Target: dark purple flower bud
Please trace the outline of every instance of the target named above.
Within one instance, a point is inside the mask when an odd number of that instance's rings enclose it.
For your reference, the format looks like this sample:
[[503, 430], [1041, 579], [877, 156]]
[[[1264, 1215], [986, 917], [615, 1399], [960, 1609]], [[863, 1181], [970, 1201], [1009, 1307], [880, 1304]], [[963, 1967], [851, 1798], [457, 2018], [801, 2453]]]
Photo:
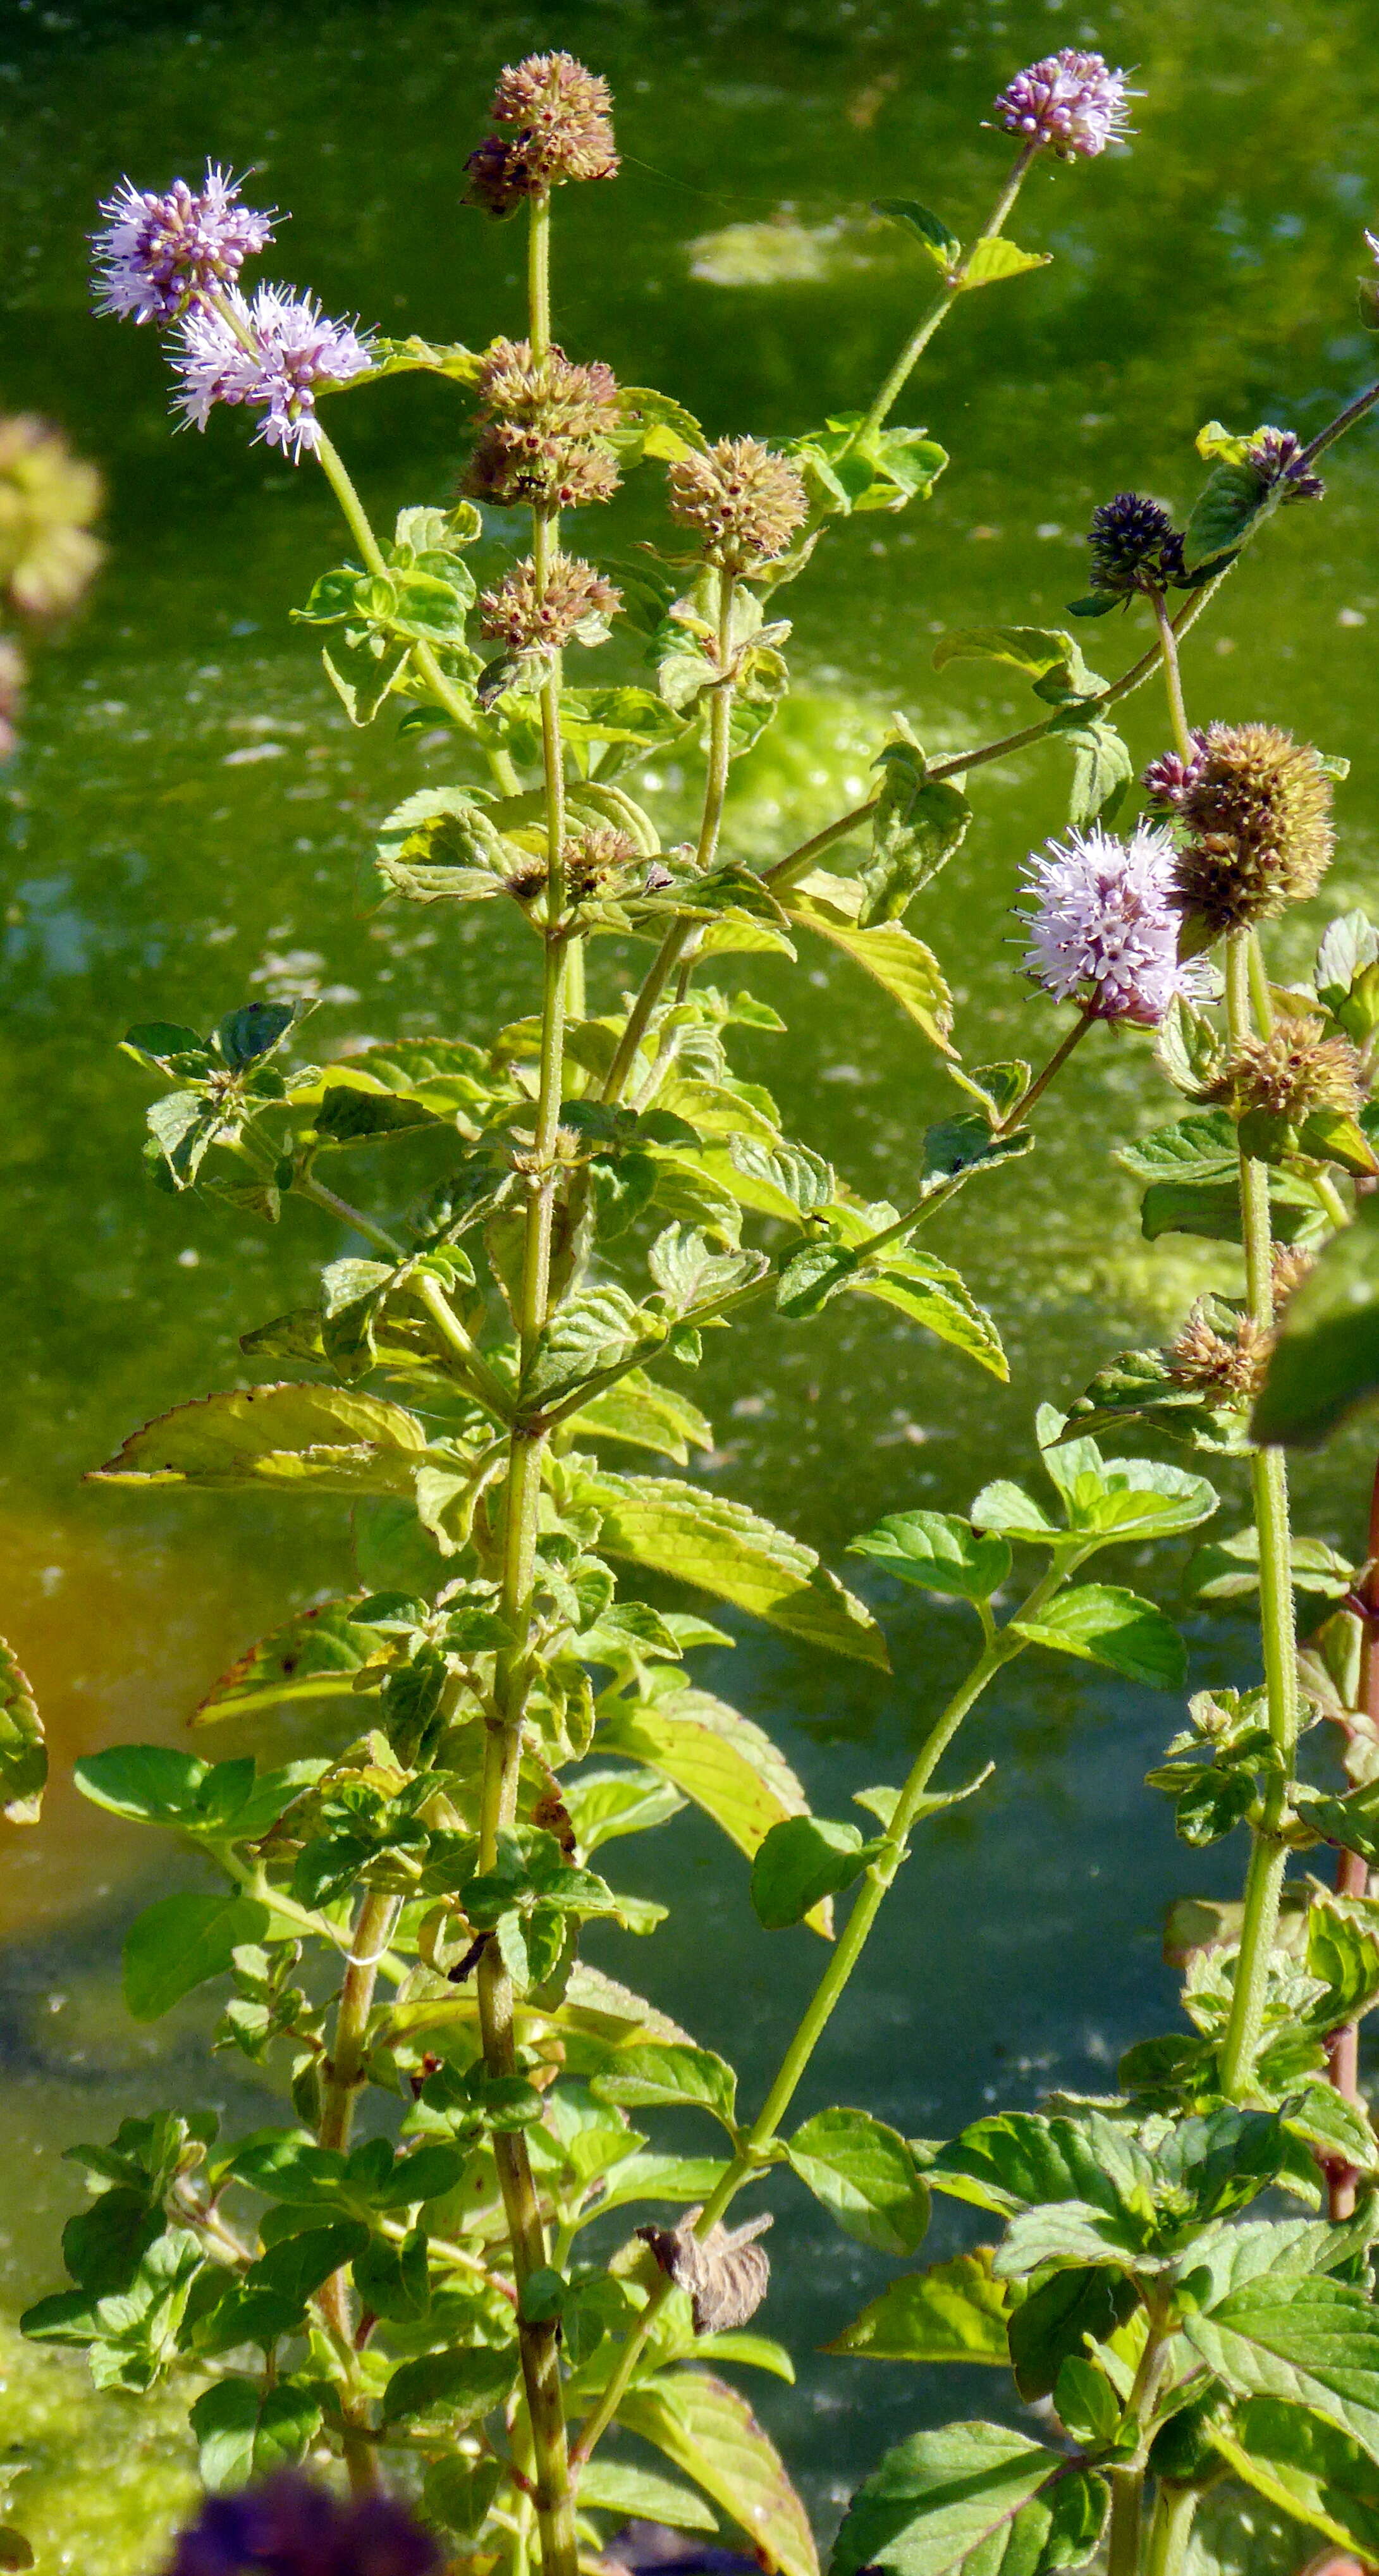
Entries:
[[1094, 511], [1089, 539], [1094, 589], [1126, 595], [1165, 588], [1184, 577], [1183, 541], [1162, 506], [1134, 492], [1122, 492]]
[[96, 256], [97, 311], [143, 321], [171, 322], [215, 291], [235, 284], [245, 258], [260, 254], [272, 239], [275, 210], [255, 211], [238, 203], [240, 184], [218, 167], [208, 165], [202, 188], [196, 195], [180, 178], [164, 195], [136, 190], [128, 180], [99, 208], [109, 221], [93, 239]]
[[1006, 129], [1064, 159], [1099, 156], [1111, 142], [1124, 140], [1130, 131], [1127, 121], [1130, 96], [1123, 71], [1110, 71], [1102, 55], [1065, 48], [1018, 73], [993, 104]]
[[256, 2489], [208, 2497], [196, 2522], [180, 2535], [168, 2576], [434, 2576], [442, 2557], [434, 2536], [420, 2526], [402, 2504], [380, 2494], [346, 2502], [297, 2473], [286, 2472]]
[[1266, 425], [1250, 444], [1246, 461], [1267, 490], [1282, 484], [1284, 501], [1323, 497], [1325, 487], [1323, 480], [1301, 463], [1302, 445], [1294, 432]]
[[1149, 764], [1144, 772], [1142, 784], [1152, 804], [1176, 811], [1198, 773], [1205, 744], [1205, 734], [1196, 730], [1191, 737], [1197, 748], [1192, 761], [1186, 761], [1176, 752], [1167, 752]]

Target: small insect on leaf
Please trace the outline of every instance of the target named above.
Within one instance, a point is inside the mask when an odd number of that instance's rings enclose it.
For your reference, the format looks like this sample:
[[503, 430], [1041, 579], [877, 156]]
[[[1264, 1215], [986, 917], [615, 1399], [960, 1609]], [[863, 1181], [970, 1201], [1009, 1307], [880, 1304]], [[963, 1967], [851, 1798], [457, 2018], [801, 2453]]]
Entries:
[[701, 2334], [733, 2330], [746, 2324], [763, 2301], [769, 2284], [770, 2266], [766, 2250], [754, 2242], [772, 2223], [771, 2213], [762, 2213], [734, 2231], [716, 2223], [702, 2239], [694, 2233], [703, 2206], [691, 2207], [678, 2227], [668, 2230], [648, 2224], [635, 2232], [649, 2246], [661, 2272], [690, 2295], [695, 2332]]

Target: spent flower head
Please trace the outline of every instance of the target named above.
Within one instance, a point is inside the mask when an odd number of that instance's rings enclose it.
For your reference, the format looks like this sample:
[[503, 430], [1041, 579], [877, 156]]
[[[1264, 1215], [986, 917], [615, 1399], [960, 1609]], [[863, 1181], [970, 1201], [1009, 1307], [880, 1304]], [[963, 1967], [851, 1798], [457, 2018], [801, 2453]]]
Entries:
[[619, 389], [611, 369], [602, 362], [573, 362], [557, 344], [536, 359], [528, 342], [497, 339], [487, 352], [476, 390], [482, 431], [463, 478], [466, 493], [506, 506], [522, 503], [550, 510], [610, 499], [620, 480], [608, 436], [619, 420]]
[[101, 478], [96, 469], [73, 455], [61, 431], [35, 415], [23, 414], [0, 420], [0, 584], [16, 608], [33, 615], [54, 614], [75, 604], [102, 559], [103, 548], [88, 530], [104, 496]]
[[371, 366], [371, 349], [350, 322], [326, 318], [316, 299], [267, 283], [249, 301], [234, 289], [215, 307], [197, 306], [186, 315], [180, 328], [181, 353], [175, 362], [183, 387], [176, 400], [187, 421], [204, 430], [215, 404], [246, 405], [264, 414], [256, 436], [290, 454], [294, 463], [319, 444], [320, 431], [314, 410], [317, 390], [346, 382]]
[[1166, 829], [1141, 823], [1127, 841], [1096, 827], [1069, 830], [1066, 842], [1049, 841], [1044, 855], [1031, 854], [1025, 888], [1035, 897], [1033, 910], [1017, 915], [1031, 933], [1024, 968], [1055, 1000], [1076, 1000], [1095, 1017], [1157, 1026], [1175, 998], [1196, 1001], [1209, 997], [1215, 986], [1200, 961], [1182, 961], [1177, 954], [1181, 924], [1172, 902], [1173, 843]]
[[607, 640], [610, 621], [621, 605], [621, 593], [587, 562], [556, 552], [547, 566], [544, 587], [539, 589], [535, 565], [527, 560], [513, 569], [502, 582], [480, 594], [481, 630], [486, 637], [502, 642], [511, 652], [557, 649], [571, 641], [593, 646]]
[[808, 514], [805, 481], [796, 467], [752, 438], [719, 441], [708, 453], [693, 453], [676, 460], [669, 469], [670, 506], [672, 517], [702, 534], [706, 560], [742, 574], [783, 554]]
[[1318, 1109], [1354, 1118], [1363, 1104], [1365, 1093], [1360, 1056], [1345, 1037], [1317, 1038], [1307, 1022], [1283, 1018], [1267, 1037], [1245, 1036], [1227, 1060], [1208, 1097], [1228, 1102], [1237, 1117], [1256, 1109], [1298, 1123]]
[[491, 111], [497, 123], [517, 129], [509, 137], [490, 135], [468, 158], [469, 201], [500, 217], [510, 213], [525, 200], [545, 194], [556, 183], [613, 178], [619, 166], [611, 118], [611, 96], [607, 83], [565, 52], [531, 56], [501, 72]]
[[1174, 527], [1167, 511], [1153, 500], [1127, 490], [1094, 510], [1088, 541], [1091, 551], [1094, 590], [1122, 595], [1164, 590], [1184, 576], [1183, 537]]
[[345, 2501], [296, 2472], [283, 2472], [257, 2488], [208, 2496], [196, 2521], [179, 2535], [168, 2576], [293, 2576], [433, 2576], [442, 2561], [438, 2544], [402, 2504], [379, 2493]]
[[993, 104], [1006, 130], [1062, 159], [1099, 156], [1111, 142], [1124, 140], [1131, 130], [1128, 121], [1130, 93], [1123, 70], [1111, 71], [1102, 55], [1065, 47], [1019, 72]]
[[1309, 898], [1319, 887], [1332, 856], [1331, 786], [1314, 749], [1272, 725], [1212, 725], [1194, 738], [1194, 757], [1173, 782], [1164, 778], [1165, 763], [1154, 764], [1155, 794], [1167, 792], [1185, 841], [1176, 863], [1174, 901], [1212, 936], [1281, 914], [1288, 903]]
[[138, 191], [127, 178], [100, 209], [108, 222], [92, 237], [95, 255], [96, 310], [141, 322], [173, 322], [193, 305], [236, 283], [245, 258], [259, 255], [272, 240], [276, 209], [255, 210], [240, 203], [240, 183], [216, 165], [208, 165], [200, 191], [195, 192], [180, 178], [164, 193]]
[[1214, 1394], [1242, 1406], [1252, 1402], [1261, 1386], [1272, 1343], [1272, 1335], [1246, 1315], [1239, 1318], [1229, 1333], [1219, 1331], [1213, 1322], [1206, 1301], [1199, 1301], [1193, 1308], [1177, 1338], [1168, 1350], [1169, 1376], [1176, 1385], [1206, 1394]]

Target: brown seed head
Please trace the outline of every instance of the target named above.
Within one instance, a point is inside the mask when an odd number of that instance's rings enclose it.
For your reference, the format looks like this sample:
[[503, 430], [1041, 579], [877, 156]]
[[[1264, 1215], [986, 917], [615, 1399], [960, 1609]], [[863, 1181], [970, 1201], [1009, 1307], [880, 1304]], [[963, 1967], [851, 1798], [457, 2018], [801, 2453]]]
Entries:
[[496, 122], [520, 128], [513, 149], [524, 161], [534, 187], [542, 190], [561, 182], [612, 178], [619, 165], [611, 119], [612, 98], [607, 83], [565, 52], [531, 56], [501, 73], [491, 109]]
[[519, 143], [496, 135], [487, 136], [466, 161], [467, 182], [466, 201], [499, 219], [507, 216], [539, 192], [539, 184]]
[[1274, 1244], [1271, 1256], [1271, 1280], [1275, 1310], [1279, 1313], [1315, 1267], [1315, 1255], [1298, 1248]]
[[1315, 894], [1332, 856], [1331, 788], [1314, 750], [1275, 727], [1249, 724], [1240, 726], [1212, 725], [1173, 802], [1188, 840], [1176, 864], [1175, 900], [1183, 910], [1199, 915], [1215, 934], [1279, 915], [1287, 904]]
[[507, 890], [518, 902], [527, 903], [535, 899], [544, 891], [548, 881], [548, 870], [544, 861], [533, 859], [513, 869], [506, 879]]
[[1238, 1117], [1254, 1108], [1299, 1121], [1315, 1110], [1330, 1110], [1354, 1117], [1364, 1098], [1359, 1056], [1349, 1041], [1341, 1037], [1319, 1040], [1309, 1036], [1301, 1022], [1282, 1020], [1268, 1038], [1246, 1038], [1229, 1058], [1209, 1097], [1226, 1100]]
[[609, 499], [619, 481], [615, 459], [605, 437], [618, 418], [619, 392], [612, 371], [604, 363], [577, 364], [555, 345], [543, 358], [534, 359], [529, 343], [498, 339], [487, 352], [476, 394], [483, 426], [463, 480], [466, 493], [507, 506], [524, 504], [549, 510]]
[[706, 559], [738, 574], [781, 555], [807, 516], [807, 490], [796, 467], [751, 438], [720, 441], [711, 451], [676, 460], [669, 469], [671, 516], [699, 532], [703, 538]]
[[587, 901], [618, 886], [638, 861], [640, 853], [630, 835], [610, 824], [591, 825], [564, 840], [563, 855], [567, 890], [573, 902]]
[[621, 606], [621, 594], [595, 568], [580, 560], [556, 553], [549, 564], [544, 592], [538, 593], [535, 566], [525, 561], [480, 598], [481, 632], [514, 652], [559, 648], [572, 639], [591, 644], [605, 640], [607, 624]]
[[1209, 1321], [1204, 1305], [1199, 1302], [1192, 1310], [1180, 1334], [1169, 1350], [1170, 1376], [1174, 1384], [1243, 1405], [1251, 1401], [1261, 1385], [1271, 1343], [1270, 1335], [1246, 1316], [1240, 1319], [1231, 1338], [1217, 1331]]
[[497, 417], [569, 436], [596, 436], [617, 424], [620, 393], [612, 370], [602, 361], [583, 363], [570, 360], [562, 348], [554, 344], [542, 358], [534, 358], [529, 342], [498, 338], [487, 350], [477, 388], [477, 402], [484, 417]]

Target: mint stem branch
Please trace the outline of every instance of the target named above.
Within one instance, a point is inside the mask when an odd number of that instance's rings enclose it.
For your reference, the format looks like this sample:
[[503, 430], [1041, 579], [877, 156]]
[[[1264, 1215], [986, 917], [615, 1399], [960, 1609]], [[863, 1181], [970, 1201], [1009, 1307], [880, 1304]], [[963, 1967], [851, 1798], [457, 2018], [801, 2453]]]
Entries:
[[[317, 2144], [323, 2149], [341, 2152], [348, 2146], [359, 2090], [364, 2080], [368, 2024], [379, 1964], [386, 1953], [400, 1906], [396, 1897], [365, 1891], [354, 1918], [353, 1938], [340, 1993], [330, 2054], [325, 2061]], [[351, 2491], [357, 2495], [371, 2493], [379, 2484], [377, 2455], [368, 2427], [368, 2401], [347, 2390], [340, 2400], [345, 2427], [343, 2444]], [[319, 2303], [328, 2327], [343, 2352], [352, 2351], [354, 2331], [348, 2275], [343, 2269], [332, 2275], [319, 2292]]]
[[[696, 2235], [704, 2238], [725, 2213], [741, 2187], [760, 2169], [823, 2033], [861, 1957], [886, 1894], [907, 1854], [907, 1839], [935, 1770], [970, 1710], [997, 1672], [1024, 1649], [1013, 1622], [987, 1639], [974, 1664], [925, 1737], [903, 1787], [885, 1839], [885, 1853], [869, 1868], [829, 1962], [786, 2050], [766, 2100], [696, 2223]], [[662, 2275], [628, 2337], [616, 2371], [573, 2446], [572, 2462], [582, 2467], [616, 2414], [672, 2281]], [[1082, 1559], [1081, 1553], [1063, 1558], [1048, 1570], [1015, 1614], [1018, 1621], [1035, 1616]]]
[[1021, 147], [988, 222], [947, 273], [944, 288], [903, 347], [858, 428], [851, 443], [856, 446], [875, 435], [887, 419], [918, 360], [964, 290], [972, 257], [978, 243], [998, 236], [1012, 210], [1021, 185], [1042, 144], [1037, 137]]

